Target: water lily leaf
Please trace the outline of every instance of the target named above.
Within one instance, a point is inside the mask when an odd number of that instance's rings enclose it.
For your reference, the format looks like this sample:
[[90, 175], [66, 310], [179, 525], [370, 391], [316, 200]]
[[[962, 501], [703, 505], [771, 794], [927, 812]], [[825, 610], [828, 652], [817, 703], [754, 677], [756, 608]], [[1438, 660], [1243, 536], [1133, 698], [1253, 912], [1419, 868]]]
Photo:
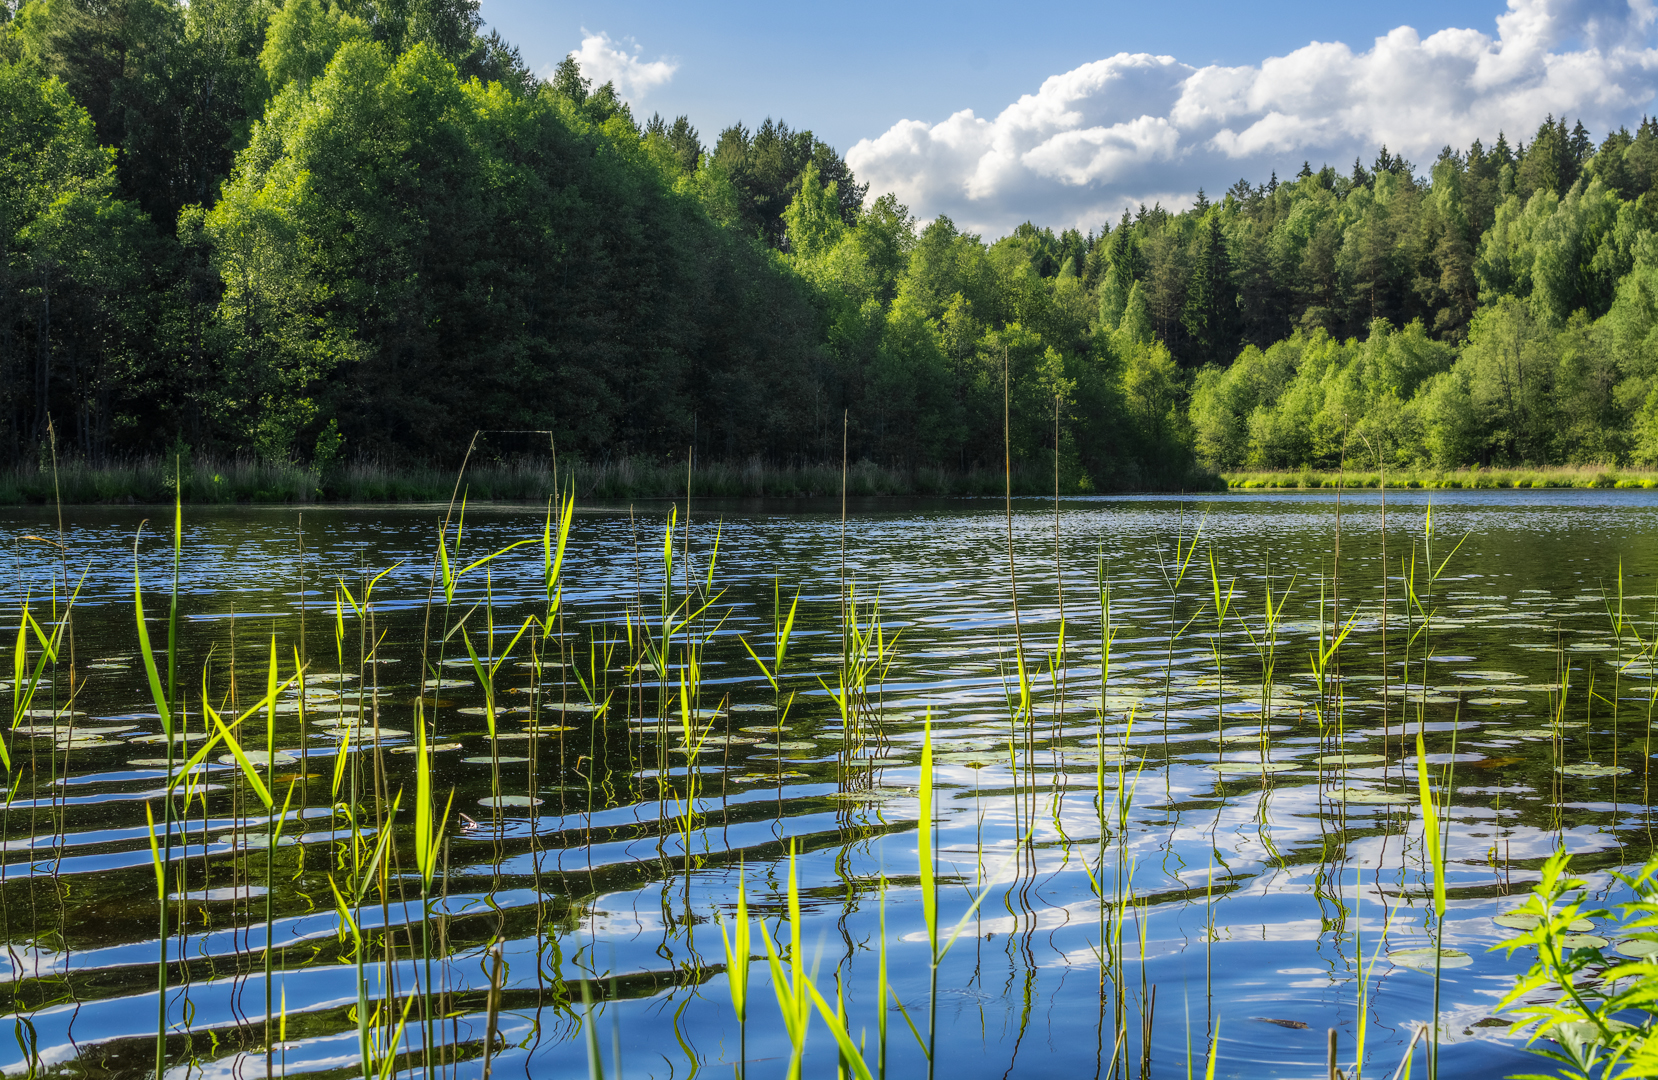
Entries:
[[1436, 969], [1436, 957], [1438, 969], [1447, 969], [1467, 967], [1473, 963], [1473, 959], [1465, 952], [1452, 949], [1436, 949], [1432, 947], [1426, 947], [1392, 951], [1385, 956], [1396, 965], [1419, 971], [1431, 973]]
[[[299, 759], [284, 752], [244, 751], [246, 757], [254, 766], [262, 768], [279, 768], [297, 764]], [[226, 765], [237, 765], [239, 760], [232, 754], [218, 755], [218, 763]]]
[[[1538, 916], [1526, 913], [1508, 913], [1494, 917], [1492, 921], [1498, 925], [1521, 930], [1531, 930], [1541, 924]], [[1591, 920], [1579, 919], [1574, 921], [1566, 928], [1573, 933], [1582, 934], [1595, 928]]]
[[1333, 800], [1356, 804], [1399, 805], [1411, 804], [1416, 801], [1412, 796], [1379, 790], [1360, 788], [1343, 788], [1333, 790], [1329, 794]]
[[544, 800], [530, 796], [518, 795], [506, 795], [486, 797], [479, 799], [479, 805], [489, 808], [526, 808], [541, 805]]
[[1630, 768], [1619, 766], [1611, 766], [1594, 763], [1585, 763], [1558, 767], [1556, 771], [1567, 776], [1591, 778], [1626, 775], [1631, 772]]
[[1209, 765], [1212, 770], [1224, 774], [1273, 773], [1288, 771], [1304, 767], [1303, 763], [1295, 762], [1216, 762]]

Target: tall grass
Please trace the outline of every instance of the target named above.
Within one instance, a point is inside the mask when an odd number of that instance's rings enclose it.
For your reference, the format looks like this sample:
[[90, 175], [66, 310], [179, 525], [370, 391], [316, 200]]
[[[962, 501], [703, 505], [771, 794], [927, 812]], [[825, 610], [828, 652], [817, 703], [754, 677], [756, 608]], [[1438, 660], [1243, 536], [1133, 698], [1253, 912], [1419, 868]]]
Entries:
[[[325, 863], [341, 963], [353, 968], [358, 1071], [367, 1080], [420, 1071], [432, 1080], [462, 1071], [463, 1059], [480, 1057], [487, 1077], [522, 983], [507, 963], [505, 916], [496, 911], [489, 940], [473, 953], [486, 979], [481, 1038], [459, 1027], [480, 1005], [457, 972], [465, 957], [448, 939], [448, 839], [460, 830], [491, 841], [497, 879], [510, 826], [537, 833], [539, 739], [555, 740], [562, 764], [573, 692], [585, 700], [592, 740], [570, 768], [586, 777], [587, 826], [613, 769], [603, 758], [622, 702], [649, 724], [627, 725], [627, 771], [654, 766], [658, 856], [665, 876], [683, 875], [684, 914], [665, 912], [665, 937], [682, 934], [686, 980], [701, 986], [709, 969], [696, 947], [690, 883], [713, 862], [714, 806], [698, 765], [721, 744], [730, 691], [710, 680], [707, 650], [727, 630], [717, 525], [702, 567], [692, 576], [688, 501], [664, 514], [659, 588], [585, 634], [586, 664], [566, 628], [565, 567], [582, 467], [565, 463], [566, 486], [549, 505], [541, 534], [477, 552], [465, 524], [471, 481], [438, 530], [412, 724], [412, 795], [388, 771], [374, 671], [383, 632], [376, 622], [378, 576], [334, 587], [335, 685], [356, 669], [355, 705], [340, 712], [327, 808], [342, 834]], [[829, 1034], [841, 1076], [889, 1076], [888, 1012], [896, 1010], [915, 1036], [930, 1080], [940, 1071], [940, 978], [951, 951], [991, 894], [1022, 898], [1035, 881], [1037, 695], [1023, 623], [1014, 614], [1017, 690], [1008, 690], [1008, 762], [1015, 798], [1014, 884], [981, 876], [951, 923], [941, 893], [936, 733], [930, 709], [921, 724], [916, 797], [916, 878], [928, 984], [925, 1022], [918, 1024], [888, 979], [887, 869], [871, 887], [879, 912], [873, 1053], [852, 1018], [871, 1003], [848, 993], [842, 965], [823, 975], [804, 930], [799, 846], [790, 839], [781, 908], [752, 925], [747, 864], [740, 863], [734, 910], [720, 912], [725, 987], [738, 1028], [735, 1076], [750, 1072], [751, 968], [756, 934], [789, 1048], [786, 1076], [809, 1074], [808, 1040]], [[262, 968], [266, 1073], [282, 1068], [279, 1050], [293, 1021], [277, 979], [279, 858], [286, 829], [308, 811], [309, 776], [279, 778], [278, 699], [298, 687], [301, 731], [306, 733], [305, 688], [323, 677], [297, 649], [288, 663], [272, 637], [253, 679], [258, 701], [238, 702], [209, 658], [195, 707], [203, 735], [192, 743], [177, 675], [183, 483], [173, 490], [173, 579], [164, 674], [150, 631], [135, 547], [133, 600], [138, 648], [167, 749], [167, 779], [157, 807], [144, 807], [159, 912], [155, 1076], [169, 1070], [169, 956], [189, 975], [169, 914], [169, 868], [182, 897], [188, 869], [172, 847], [195, 798], [208, 810], [200, 769], [216, 750], [230, 755], [235, 834], [246, 849], [251, 825], [262, 831], [263, 866], [238, 865], [245, 885], [262, 876], [262, 920], [248, 898], [248, 965]], [[1136, 795], [1146, 759], [1129, 757], [1141, 713], [1130, 706], [1118, 737], [1112, 700], [1117, 622], [1103, 552], [1099, 561], [1100, 677], [1092, 784], [1099, 836], [1084, 841], [1100, 999], [1100, 1041], [1111, 1043], [1104, 1076], [1150, 1075], [1158, 988], [1149, 981], [1149, 924], [1159, 908], [1136, 884]], [[815, 683], [835, 706], [844, 782], [864, 748], [891, 739], [885, 687], [899, 650], [878, 590], [848, 578], [839, 597], [840, 663], [827, 672], [791, 656], [806, 593], [773, 575], [769, 639], [740, 640], [771, 694], [779, 743], [795, 696]], [[1207, 587], [1195, 562], [1203, 529], [1181, 530], [1162, 572], [1168, 603], [1152, 616], [1167, 628], [1161, 668], [1165, 742], [1178, 642], [1200, 619], [1213, 622], [1217, 738], [1223, 739], [1225, 678], [1258, 676], [1260, 757], [1265, 763], [1285, 652], [1281, 642], [1295, 576], [1274, 577], [1270, 561], [1253, 590], [1224, 575], [1217, 545], [1209, 541]], [[472, 823], [432, 775], [443, 733], [435, 699], [457, 668], [446, 655], [456, 651], [478, 693], [490, 748], [489, 821]], [[1435, 795], [1417, 700], [1416, 766], [1436, 950], [1444, 946], [1451, 769], [1441, 773]], [[1436, 551], [1431, 512], [1404, 572], [1412, 621], [1402, 659], [1428, 675], [1438, 582], [1452, 556]], [[1366, 610], [1358, 602], [1326, 625], [1322, 595], [1316, 644], [1303, 671], [1317, 682], [1316, 730], [1342, 735], [1340, 654]], [[75, 595], [43, 626], [25, 606], [14, 662], [14, 729], [63, 648]], [[547, 995], [588, 1041], [591, 1075], [604, 1074], [594, 1019], [605, 1008], [600, 962], [577, 949], [578, 988], [555, 973]], [[494, 573], [513, 552], [528, 557], [539, 544], [543, 588], [528, 614], [499, 601]], [[1372, 976], [1388, 941], [1386, 926], [1366, 965], [1362, 932], [1355, 935], [1359, 1016], [1355, 1080], [1364, 1065]], [[1054, 733], [1064, 734], [1065, 621], [1061, 614], [1050, 667], [1055, 683]], [[1021, 595], [1008, 469], [1003, 479], [1010, 609]], [[501, 742], [522, 733], [531, 747], [522, 787], [502, 766]], [[1436, 967], [1428, 1072], [1438, 1077], [1440, 974]], [[1215, 940], [1213, 851], [1205, 897], [1206, 955]], [[1221, 1019], [1211, 1007], [1205, 1074], [1216, 1073]], [[524, 732], [512, 732], [510, 693], [529, 691]], [[1064, 783], [1055, 784], [1052, 821], [1068, 858], [1072, 847], [1059, 811]], [[1229, 657], [1221, 639], [1232, 632], [1247, 638], [1253, 657]], [[1620, 601], [1611, 608], [1616, 633], [1628, 625]], [[508, 807], [529, 808], [528, 825], [509, 820]], [[232, 648], [226, 657], [233, 686], [239, 657]], [[0, 737], [0, 764], [14, 765]], [[507, 685], [526, 669], [529, 686]], [[1188, 1030], [1187, 1069], [1196, 1068]], [[654, 752], [641, 739], [654, 728]]]

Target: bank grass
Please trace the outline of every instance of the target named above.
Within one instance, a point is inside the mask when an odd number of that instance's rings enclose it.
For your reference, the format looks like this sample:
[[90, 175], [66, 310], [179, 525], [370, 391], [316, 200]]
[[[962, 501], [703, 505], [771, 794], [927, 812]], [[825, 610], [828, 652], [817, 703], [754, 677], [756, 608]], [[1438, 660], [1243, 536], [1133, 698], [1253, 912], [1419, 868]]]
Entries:
[[[455, 493], [453, 468], [377, 460], [354, 462], [320, 476], [302, 465], [262, 460], [160, 457], [96, 465], [76, 460], [0, 469], [0, 505], [105, 504], [171, 504], [177, 499], [192, 505], [346, 503], [444, 503]], [[694, 498], [797, 498], [837, 496], [843, 493], [852, 497], [988, 497], [1005, 495], [1009, 478], [1002, 468], [885, 465], [866, 461], [823, 463], [778, 463], [752, 458], [738, 461], [700, 461], [690, 470], [689, 493]], [[682, 498], [688, 495], [686, 461], [629, 456], [592, 460], [547, 454], [471, 462], [464, 483], [471, 502], [543, 502], [555, 489], [573, 493], [583, 500]], [[1209, 471], [1172, 471], [1161, 476], [1129, 471], [1100, 478], [1080, 474], [1063, 477], [1064, 494], [1142, 491], [1199, 492], [1224, 490], [1222, 479]], [[1055, 477], [1049, 461], [1015, 465], [1011, 477], [1014, 496], [1051, 496]]]
[[[1387, 489], [1536, 489], [1559, 488], [1596, 489], [1658, 489], [1658, 471], [1622, 469], [1601, 465], [1584, 466], [1444, 469], [1422, 468], [1390, 469], [1385, 473]], [[1377, 489], [1383, 487], [1383, 473], [1376, 471], [1297, 470], [1223, 472], [1220, 477], [1228, 489], [1278, 489], [1301, 490], [1330, 489]]]

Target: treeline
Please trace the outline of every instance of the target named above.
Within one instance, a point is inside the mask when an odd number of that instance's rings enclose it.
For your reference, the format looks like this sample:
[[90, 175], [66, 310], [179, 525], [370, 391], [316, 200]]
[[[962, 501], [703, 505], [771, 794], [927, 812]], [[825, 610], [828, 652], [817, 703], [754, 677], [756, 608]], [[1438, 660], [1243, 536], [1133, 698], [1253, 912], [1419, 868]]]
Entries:
[[886, 465], [969, 469], [1001, 461], [1004, 373], [1013, 405], [1015, 452], [1052, 464], [1058, 446], [1069, 486], [1181, 483], [1194, 464], [1176, 419], [1180, 374], [1144, 324], [1102, 334], [1077, 271], [1043, 271], [1043, 244], [1023, 235], [989, 246], [939, 220], [922, 231], [891, 198], [873, 202], [832, 147], [779, 121], [724, 129], [708, 146], [685, 119], [635, 118], [610, 84], [594, 88], [570, 59], [544, 82], [480, 22], [475, 0], [123, 0], [31, 0], [0, 15], [0, 452], [22, 462], [56, 452], [92, 463], [188, 452], [305, 464], [323, 477], [346, 461], [454, 462], [477, 429], [549, 432], [559, 451], [595, 460], [618, 455], [809, 463], [850, 457]]
[[452, 464], [479, 429], [529, 433], [488, 443], [486, 454], [548, 444], [590, 461], [632, 457], [812, 464], [849, 456], [888, 468], [999, 468], [1005, 413], [1016, 463], [1061, 469], [1067, 489], [1192, 484], [1197, 467], [1324, 465], [1359, 452], [1438, 464], [1651, 460], [1658, 456], [1658, 400], [1651, 384], [1658, 124], [1603, 140], [1550, 118], [1529, 143], [1444, 151], [1426, 176], [1384, 148], [1372, 165], [1246, 184], [1180, 213], [1146, 207], [1087, 234], [1025, 226], [990, 244], [942, 218], [921, 224], [890, 196], [871, 198], [833, 147], [780, 121], [732, 125], [707, 142], [684, 118], [636, 118], [611, 85], [593, 86], [569, 59], [545, 82], [480, 21], [475, 0], [32, 0], [0, 3], [0, 457], [37, 461], [54, 438], [59, 454], [94, 464], [184, 452], [303, 465], [325, 480], [346, 462]]

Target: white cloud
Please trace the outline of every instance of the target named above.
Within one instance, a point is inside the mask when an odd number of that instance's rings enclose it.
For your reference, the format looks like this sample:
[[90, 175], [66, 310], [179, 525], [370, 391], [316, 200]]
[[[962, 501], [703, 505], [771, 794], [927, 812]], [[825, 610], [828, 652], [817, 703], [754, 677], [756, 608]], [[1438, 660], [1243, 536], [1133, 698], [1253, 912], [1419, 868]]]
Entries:
[[678, 68], [678, 63], [664, 58], [645, 62], [639, 58], [640, 46], [631, 38], [620, 42], [612, 40], [605, 32], [592, 33], [584, 29], [580, 48], [570, 53], [579, 63], [583, 76], [591, 80], [594, 87], [613, 81], [621, 96], [631, 104], [669, 81]]
[[1581, 119], [1597, 134], [1638, 119], [1658, 91], [1658, 51], [1652, 43], [1658, 0], [1510, 0], [1493, 36], [1473, 29], [1445, 29], [1425, 37], [1403, 25], [1357, 53], [1346, 44], [1315, 42], [1255, 66], [1194, 68], [1171, 57], [1124, 53], [1054, 76], [989, 120], [964, 109], [935, 124], [907, 119], [849, 149], [847, 160], [874, 196], [891, 190], [925, 219], [945, 212], [966, 228], [998, 235], [1026, 218], [1047, 224], [1092, 226], [1141, 201], [1189, 202], [1201, 184], [1214, 193], [1242, 175], [1259, 182], [1273, 169], [1294, 171], [1303, 159], [1345, 170], [1356, 155], [1368, 162], [1383, 143], [1425, 169], [1444, 144], [1465, 148], [1475, 138], [1529, 139], [1545, 114]]

